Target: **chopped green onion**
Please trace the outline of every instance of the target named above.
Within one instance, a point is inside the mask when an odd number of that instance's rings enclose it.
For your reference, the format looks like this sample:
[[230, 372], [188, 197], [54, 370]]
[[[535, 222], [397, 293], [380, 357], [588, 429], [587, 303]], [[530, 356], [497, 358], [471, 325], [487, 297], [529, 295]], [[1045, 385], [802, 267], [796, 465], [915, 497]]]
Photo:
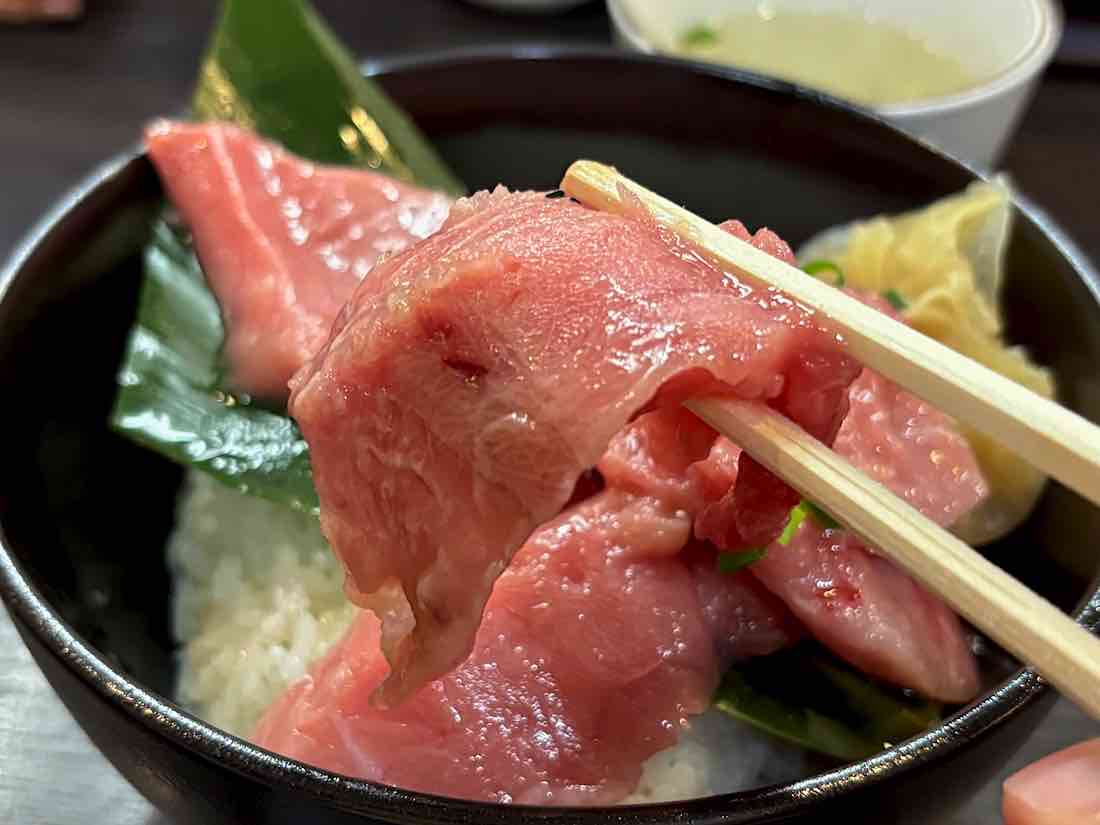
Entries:
[[681, 40], [683, 46], [689, 47], [693, 47], [714, 45], [718, 40], [718, 34], [714, 29], [704, 24], [699, 24], [686, 31], [683, 35]]
[[[799, 528], [807, 517], [812, 517], [823, 529], [832, 529], [840, 526], [836, 521], [817, 505], [807, 500], [803, 500], [791, 510], [786, 525], [776, 541], [780, 546], [788, 546]], [[724, 573], [734, 573], [762, 559], [766, 554], [766, 548], [753, 548], [744, 551], [723, 553], [718, 556], [718, 569]]]
[[888, 301], [894, 309], [900, 312], [905, 310], [908, 306], [907, 302], [896, 289], [891, 288], [882, 293], [882, 297]]
[[[808, 500], [803, 499], [800, 503], [791, 509], [787, 522], [781, 534], [776, 540], [779, 545], [788, 546], [799, 528], [806, 518], [812, 518], [822, 529], [835, 529], [842, 526], [819, 506]], [[718, 570], [723, 573], [735, 573], [762, 559], [766, 554], [766, 548], [752, 548], [744, 551], [721, 553], [718, 558]]]
[[825, 529], [836, 529], [841, 526], [836, 520], [818, 505], [811, 501], [807, 500], [803, 500], [800, 506], [805, 508], [807, 515], [811, 516], [818, 525]]
[[762, 559], [766, 554], [766, 550], [762, 548], [755, 548], [739, 552], [721, 553], [718, 558], [718, 568], [720, 572], [730, 574], [735, 573]]
[[811, 517], [822, 529], [834, 529], [840, 527], [839, 523], [834, 519], [819, 506], [812, 502], [804, 499], [799, 504], [792, 508], [787, 522], [782, 532], [776, 541], [780, 546], [788, 546], [799, 528], [806, 518]]
[[846, 278], [844, 273], [840, 266], [831, 260], [823, 259], [808, 262], [803, 268], [806, 273], [816, 277], [825, 272], [835, 272], [834, 286], [841, 288], [845, 286], [846, 282]]
[[792, 509], [787, 523], [777, 541], [782, 546], [788, 546], [800, 526], [806, 517], [807, 511], [801, 503]]

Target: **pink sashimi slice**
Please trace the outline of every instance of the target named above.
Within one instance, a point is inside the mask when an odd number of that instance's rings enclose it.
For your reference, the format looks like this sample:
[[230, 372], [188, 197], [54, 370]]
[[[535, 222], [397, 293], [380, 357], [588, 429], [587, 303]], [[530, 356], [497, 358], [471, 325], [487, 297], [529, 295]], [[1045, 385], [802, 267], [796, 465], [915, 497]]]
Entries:
[[1100, 739], [1092, 739], [1048, 756], [1020, 770], [1005, 781], [1002, 813], [1004, 825], [1096, 825], [1100, 820]]
[[706, 263], [645, 221], [588, 210], [567, 200], [497, 189], [456, 203], [444, 228], [409, 251], [379, 265], [347, 304], [322, 351], [295, 377], [290, 409], [309, 443], [325, 534], [347, 570], [349, 596], [383, 618], [382, 645], [392, 669], [377, 700], [396, 704], [467, 657], [493, 583], [534, 528], [558, 513], [618, 430], [645, 408], [672, 406], [693, 395], [723, 393], [779, 403], [805, 417], [798, 421], [812, 431], [827, 430], [840, 415], [822, 403], [801, 404], [790, 375], [804, 376], [808, 353], [831, 375], [806, 386], [845, 386], [859, 370], [817, 320], [781, 294], [752, 287]]
[[317, 165], [305, 161], [247, 131], [227, 124], [157, 121], [146, 130], [145, 144], [170, 198], [193, 237], [200, 263], [222, 310], [227, 332], [226, 349], [234, 388], [274, 402], [286, 401], [290, 376], [324, 343], [334, 318], [368, 271], [382, 258], [403, 250], [440, 227], [451, 204], [448, 197], [399, 182], [374, 172]]
[[804, 522], [787, 547], [772, 543], [765, 557], [750, 567], [753, 574], [787, 606], [815, 638], [862, 671], [934, 699], [950, 702], [965, 702], [974, 697], [980, 685], [976, 661], [957, 616], [945, 604], [890, 561], [870, 552], [859, 540], [842, 530], [826, 530]]
[[[378, 709], [368, 699], [387, 673], [378, 619], [363, 611], [347, 636], [304, 678], [298, 681], [265, 713], [254, 738], [259, 745], [325, 769], [409, 789], [471, 799], [545, 805], [596, 805], [618, 801], [636, 786], [644, 759], [674, 743], [687, 716], [705, 710], [718, 677], [711, 639], [699, 611], [692, 579], [684, 564], [660, 546], [650, 558], [636, 530], [620, 537], [622, 519], [631, 519], [631, 503], [616, 492], [605, 491], [538, 530], [498, 580], [470, 657], [454, 671], [423, 687], [396, 708]], [[680, 541], [690, 529], [683, 523]]]
[[673, 408], [643, 415], [615, 437], [603, 467], [607, 487], [536, 530], [496, 582], [470, 656], [456, 670], [424, 686], [396, 708], [381, 709], [368, 700], [388, 672], [378, 619], [364, 611], [344, 639], [265, 713], [254, 738], [260, 745], [333, 771], [436, 794], [502, 802], [560, 805], [611, 804], [634, 789], [646, 759], [675, 742], [688, 717], [706, 710], [724, 662], [774, 650], [793, 641], [800, 632], [784, 606], [751, 579], [714, 576], [714, 550], [698, 544], [681, 553], [691, 534], [691, 507], [702, 499], [677, 480], [690, 462], [706, 455], [714, 434], [687, 412]]
[[[771, 542], [764, 558], [750, 566], [751, 573], [784, 602], [814, 637], [862, 670], [932, 698], [953, 702], [969, 701], [979, 689], [977, 665], [958, 617], [943, 603], [888, 560], [879, 557], [843, 530], [826, 530], [807, 519], [786, 546]], [[850, 406], [833, 446], [853, 464], [941, 525], [948, 525], [982, 499], [988, 492], [971, 449], [949, 418], [872, 371], [865, 369], [850, 387]], [[737, 480], [736, 446], [719, 439], [707, 460], [689, 471], [706, 485], [710, 502], [702, 507], [696, 519], [695, 534], [722, 545], [732, 517], [727, 499]]]
[[833, 448], [855, 466], [902, 498], [940, 526], [949, 526], [984, 499], [990, 492], [973, 452], [950, 418], [874, 371], [864, 370], [849, 389], [849, 411], [836, 436]]
[[[847, 392], [853, 376], [845, 367], [847, 356], [843, 350], [820, 346], [799, 352], [786, 367], [784, 387], [766, 403], [801, 425], [807, 433], [826, 443], [831, 443], [847, 412]], [[791, 508], [800, 498], [796, 492], [773, 475], [751, 456], [739, 451], [735, 475], [721, 502], [707, 509], [719, 511], [722, 530], [718, 543], [725, 548], [758, 547], [766, 545], [780, 534]], [[790, 264], [796, 264], [794, 254], [788, 244], [771, 230], [761, 229], [752, 236], [740, 221], [730, 220], [720, 225], [725, 231]], [[705, 523], [714, 513], [702, 513], [699, 518]]]
[[[670, 512], [697, 520], [707, 505], [708, 495], [722, 494], [717, 486], [708, 486], [713, 482], [727, 486], [737, 472], [739, 451], [684, 407], [669, 407], [640, 416], [616, 435], [596, 468], [609, 487], [627, 491], [648, 501], [651, 523], [641, 527], [648, 532], [670, 531], [655, 514]], [[717, 548], [709, 542], [692, 539], [684, 548], [678, 542], [670, 543], [691, 571], [705, 622], [713, 638], [721, 667], [743, 660], [776, 652], [803, 638], [806, 633], [789, 609], [746, 570], [732, 575], [719, 570]], [[641, 542], [654, 545], [653, 537], [645, 536]]]
[[747, 569], [728, 574], [719, 570], [717, 549], [711, 543], [695, 541], [684, 552], [695, 583], [704, 619], [715, 645], [722, 669], [741, 661], [774, 653], [791, 645], [805, 637], [805, 629], [785, 604], [773, 594]]

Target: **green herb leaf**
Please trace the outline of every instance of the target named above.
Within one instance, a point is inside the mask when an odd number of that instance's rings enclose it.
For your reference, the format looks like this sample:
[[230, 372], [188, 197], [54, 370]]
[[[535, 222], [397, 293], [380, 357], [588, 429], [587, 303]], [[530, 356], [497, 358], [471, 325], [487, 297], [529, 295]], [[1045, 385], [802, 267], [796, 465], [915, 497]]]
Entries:
[[804, 642], [790, 649], [743, 663], [726, 674], [714, 698], [714, 704], [719, 710], [779, 737], [816, 752], [847, 761], [859, 760], [920, 733], [941, 720], [940, 705], [909, 697], [902, 692], [875, 682], [837, 658], [817, 642]]
[[766, 556], [766, 548], [754, 548], [737, 552], [724, 552], [719, 554], [717, 562], [719, 571], [728, 574], [735, 573], [755, 563]]
[[249, 405], [247, 401], [219, 389], [219, 355], [222, 339], [220, 312], [189, 247], [161, 220], [145, 253], [145, 266], [137, 318], [118, 378], [119, 389], [112, 415], [112, 426], [121, 433], [179, 463], [205, 471], [241, 491], [301, 509], [316, 511], [318, 502], [311, 475], [308, 449], [292, 419]]
[[846, 282], [846, 278], [844, 273], [840, 266], [831, 260], [820, 259], [809, 262], [803, 267], [803, 271], [810, 275], [817, 277], [823, 273], [830, 272], [835, 273], [834, 284], [837, 288], [841, 288], [845, 286]]
[[[314, 512], [319, 503], [310, 472], [308, 448], [291, 418], [250, 405], [248, 399], [233, 396], [222, 383], [220, 356], [224, 337], [219, 308], [203, 277], [190, 245], [161, 220], [148, 247], [138, 313], [118, 379], [119, 388], [111, 423], [119, 432], [183, 465], [205, 471], [244, 492]], [[365, 166], [429, 187], [460, 195], [465, 190], [404, 113], [374, 83], [361, 76], [355, 63], [304, 0], [226, 0], [221, 19], [204, 62], [193, 102], [198, 117], [229, 120], [279, 142], [292, 151], [316, 161]]]
[[822, 529], [836, 529], [842, 526], [826, 512], [812, 501], [803, 499], [799, 504], [792, 508], [787, 522], [782, 532], [776, 541], [783, 546], [788, 546], [799, 528], [806, 518], [811, 517]]
[[724, 678], [714, 702], [715, 707], [725, 713], [773, 735], [813, 751], [847, 761], [856, 761], [872, 755], [881, 749], [876, 742], [862, 736], [845, 725], [812, 709], [781, 701], [754, 687], [735, 671], [730, 671]]
[[863, 728], [867, 735], [886, 745], [893, 745], [927, 729], [941, 720], [943, 708], [939, 703], [907, 696], [893, 688], [885, 688], [834, 657], [817, 655], [812, 665], [836, 688], [849, 713], [854, 714], [865, 720]]
[[296, 153], [318, 162], [369, 167], [403, 180], [456, 195], [465, 194], [465, 187], [443, 162], [406, 114], [388, 98], [377, 83], [363, 76], [356, 62], [305, 0], [226, 0], [219, 23], [203, 61], [192, 106], [199, 119], [227, 120], [256, 131]]
[[777, 540], [778, 543], [783, 546], [788, 546], [807, 515], [806, 509], [800, 504], [791, 509], [787, 523]]
[[699, 24], [687, 30], [682, 36], [681, 43], [684, 47], [698, 47], [714, 45], [718, 42], [718, 34], [714, 29], [705, 24]]
[[900, 312], [904, 311], [909, 306], [906, 301], [896, 289], [892, 288], [886, 290], [882, 293], [882, 297], [888, 301], [894, 309]]
[[837, 529], [842, 526], [830, 515], [814, 502], [805, 499], [801, 502], [800, 506], [805, 509], [807, 515], [813, 518], [818, 525], [824, 529]]

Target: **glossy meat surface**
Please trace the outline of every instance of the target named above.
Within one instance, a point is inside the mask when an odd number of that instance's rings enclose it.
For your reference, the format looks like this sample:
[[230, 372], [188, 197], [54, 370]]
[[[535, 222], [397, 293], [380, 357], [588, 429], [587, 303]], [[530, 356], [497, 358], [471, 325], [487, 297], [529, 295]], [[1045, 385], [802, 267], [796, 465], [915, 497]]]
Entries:
[[[310, 445], [326, 536], [346, 566], [351, 597], [383, 618], [382, 644], [393, 669], [379, 698], [396, 703], [467, 656], [493, 583], [534, 528], [562, 510], [581, 475], [599, 460], [613, 435], [645, 407], [674, 405], [692, 395], [723, 393], [774, 402], [811, 430], [830, 430], [857, 366], [839, 352], [837, 339], [781, 294], [755, 289], [712, 267], [646, 221], [592, 211], [566, 200], [498, 189], [456, 203], [444, 228], [412, 250], [381, 265], [348, 303], [323, 351], [296, 376], [291, 409]], [[808, 404], [789, 378], [816, 369], [830, 374], [808, 387], [832, 387], [833, 409], [816, 399]]]
[[[863, 671], [943, 701], [962, 702], [971, 699], [979, 688], [977, 666], [959, 619], [939, 598], [931, 594], [891, 562], [878, 556], [844, 530], [827, 530], [807, 518], [787, 546], [771, 542], [764, 557], [749, 570], [784, 603], [813, 636]], [[946, 416], [872, 371], [865, 369], [849, 389], [850, 406], [833, 446], [852, 463], [939, 524], [947, 526], [978, 503], [988, 492], [973, 452]], [[695, 533], [722, 545], [733, 517], [727, 500], [737, 481], [736, 446], [720, 439], [707, 462], [694, 467], [691, 472], [707, 480], [710, 499], [696, 519]]]
[[[675, 742], [688, 717], [706, 710], [722, 666], [733, 656], [770, 652], [794, 639], [781, 631], [794, 624], [781, 604], [755, 584], [715, 578], [712, 547], [681, 552], [691, 535], [691, 508], [702, 500], [678, 479], [687, 463], [704, 455], [714, 435], [683, 410], [671, 409], [645, 415], [617, 435], [609, 453], [624, 472], [608, 472], [607, 487], [536, 530], [496, 583], [470, 656], [456, 670], [428, 684], [396, 708], [380, 709], [369, 698], [387, 673], [377, 618], [364, 611], [344, 640], [267, 711], [254, 739], [265, 747], [338, 772], [438, 794], [502, 802], [594, 805], [616, 802], [635, 788], [644, 760]], [[755, 600], [739, 598], [744, 587], [759, 591]]]
[[286, 401], [290, 376], [323, 344], [332, 322], [363, 277], [382, 258], [403, 250], [440, 227], [451, 203], [448, 198], [369, 171], [322, 166], [304, 161], [247, 131], [225, 124], [158, 121], [146, 129], [147, 150], [176, 209], [190, 230], [203, 270], [222, 310], [227, 332], [226, 348], [235, 388], [275, 402]]

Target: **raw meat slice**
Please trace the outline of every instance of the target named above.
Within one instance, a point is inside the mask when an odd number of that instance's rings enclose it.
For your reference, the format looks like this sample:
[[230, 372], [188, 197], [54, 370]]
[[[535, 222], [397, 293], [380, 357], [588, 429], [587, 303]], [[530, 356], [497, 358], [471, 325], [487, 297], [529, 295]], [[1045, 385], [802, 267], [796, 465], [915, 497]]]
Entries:
[[713, 640], [723, 670], [730, 664], [776, 652], [791, 645], [805, 636], [805, 630], [781, 600], [770, 592], [749, 570], [744, 569], [731, 574], [719, 571], [717, 549], [710, 543], [695, 541], [685, 549], [684, 554], [694, 579], [703, 617]]
[[641, 415], [613, 437], [596, 468], [607, 485], [636, 494], [657, 498], [668, 508], [694, 513], [704, 504], [705, 499], [700, 480], [690, 471], [710, 456], [717, 434], [709, 425], [683, 407], [673, 406]]
[[864, 370], [849, 390], [849, 412], [836, 436], [833, 449], [941, 526], [949, 526], [984, 499], [990, 491], [969, 444], [950, 418], [872, 370]]
[[159, 121], [147, 128], [145, 144], [171, 199], [192, 234], [200, 262], [222, 310], [227, 329], [226, 348], [235, 388], [275, 402], [286, 401], [288, 379], [323, 344], [332, 322], [357, 285], [380, 258], [401, 251], [439, 228], [451, 204], [448, 197], [404, 184], [374, 172], [316, 165], [298, 158], [247, 131], [227, 124]]
[[43, 21], [72, 20], [80, 17], [84, 7], [83, 0], [0, 0], [0, 21], [7, 23], [24, 23], [32, 21]]
[[[622, 529], [638, 500], [608, 490], [539, 529], [498, 580], [470, 657], [454, 671], [423, 687], [396, 708], [379, 709], [368, 698], [389, 671], [381, 651], [378, 619], [365, 610], [344, 640], [267, 711], [253, 739], [262, 746], [333, 771], [436, 794], [493, 801], [549, 805], [613, 803], [636, 786], [644, 759], [675, 742], [686, 717], [706, 709], [718, 677], [712, 641], [703, 622], [689, 570], [659, 540], [657, 548], [643, 544], [644, 531]], [[677, 539], [682, 544], [691, 523], [684, 518]]]
[[[785, 603], [813, 636], [862, 670], [936, 699], [961, 703], [973, 697], [979, 686], [976, 663], [958, 618], [948, 607], [889, 561], [879, 557], [843, 530], [824, 530], [809, 519], [802, 524], [787, 547], [772, 542], [765, 556], [749, 570]], [[946, 416], [872, 371], [865, 370], [849, 389], [850, 408], [833, 445], [839, 453], [939, 524], [947, 525], [982, 500], [987, 491], [973, 452]], [[695, 525], [696, 535], [723, 544], [731, 514], [725, 491], [735, 489], [737, 476], [736, 447], [720, 439], [707, 462], [692, 468], [691, 473], [707, 480], [711, 503], [701, 509]]]
[[[609, 486], [660, 501], [654, 512], [680, 511], [699, 520], [709, 494], [721, 496], [736, 475], [740, 450], [683, 407], [669, 407], [640, 416], [615, 436], [596, 468]], [[804, 630], [783, 603], [746, 570], [732, 574], [719, 572], [717, 548], [709, 542], [694, 540], [678, 551], [692, 573], [705, 622], [713, 638], [722, 669], [734, 662], [775, 652], [804, 637]], [[656, 518], [643, 528], [651, 532], [662, 529]], [[652, 539], [645, 537], [641, 541], [652, 543]]]
[[615, 438], [607, 463], [606, 488], [539, 529], [521, 549], [494, 587], [470, 657], [454, 671], [427, 685], [396, 708], [380, 709], [367, 700], [388, 672], [377, 618], [365, 611], [344, 640], [267, 711], [254, 737], [260, 745], [331, 770], [432, 793], [494, 801], [539, 804], [604, 804], [618, 801], [636, 786], [644, 759], [674, 743], [687, 716], [705, 710], [720, 673], [711, 625], [721, 625], [721, 644], [740, 644], [729, 636], [734, 624], [714, 582], [708, 584], [714, 601], [705, 610], [698, 599], [699, 576], [679, 552], [690, 538], [691, 516], [681, 505], [701, 500], [675, 480], [689, 461], [705, 455], [714, 434], [684, 411], [673, 409], [643, 415]]
[[931, 698], [949, 702], [965, 702], [972, 698], [980, 687], [976, 661], [957, 617], [945, 604], [890, 561], [870, 552], [859, 540], [842, 530], [822, 530], [816, 525], [804, 522], [786, 548], [772, 543], [765, 557], [750, 567], [753, 574], [787, 606], [815, 638], [861, 670]]
[[[699, 533], [704, 536], [708, 529], [715, 532], [714, 539], [720, 546], [730, 549], [765, 546], [779, 535], [791, 509], [799, 500], [799, 495], [750, 456], [734, 449], [738, 455], [731, 483], [720, 501], [711, 503], [699, 517], [700, 523], [707, 526]], [[801, 425], [809, 434], [826, 443], [832, 441], [847, 411], [846, 394], [854, 374], [845, 366], [850, 363], [842, 349], [812, 348], [796, 355], [787, 366], [783, 388], [767, 403]], [[793, 265], [796, 260], [791, 249], [779, 236], [767, 229], [761, 229], [752, 237], [740, 221], [730, 220], [720, 225], [722, 229]]]
[[[833, 444], [834, 449], [851, 463], [942, 526], [949, 526], [988, 496], [989, 488], [974, 452], [951, 418], [872, 370], [865, 368], [847, 390], [849, 404]], [[897, 320], [904, 319], [883, 297], [847, 289], [849, 294]]]
[[456, 203], [444, 229], [406, 253], [384, 263], [361, 285], [337, 321], [323, 350], [295, 378], [290, 408], [310, 445], [325, 534], [348, 570], [349, 596], [383, 618], [382, 646], [393, 669], [377, 698], [396, 703], [467, 656], [493, 582], [534, 527], [555, 515], [570, 498], [579, 477], [599, 460], [612, 436], [643, 408], [673, 405], [691, 395], [725, 393], [784, 404], [811, 431], [827, 430], [839, 416], [823, 404], [799, 404], [798, 389], [787, 378], [816, 368], [836, 373], [807, 386], [845, 385], [859, 370], [852, 360], [837, 356], [837, 339], [782, 294], [752, 287], [706, 263], [646, 221], [591, 211], [565, 199], [496, 190]]

